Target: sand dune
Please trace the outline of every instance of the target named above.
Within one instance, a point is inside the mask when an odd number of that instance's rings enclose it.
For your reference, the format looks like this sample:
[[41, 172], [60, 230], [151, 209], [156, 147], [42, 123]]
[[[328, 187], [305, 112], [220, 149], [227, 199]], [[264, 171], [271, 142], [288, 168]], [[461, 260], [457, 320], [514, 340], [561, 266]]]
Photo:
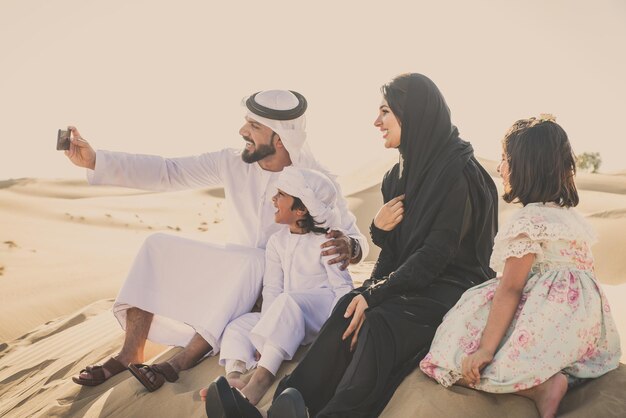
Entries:
[[207, 195], [205, 191], [191, 191], [161, 194], [140, 192], [131, 189], [90, 187], [83, 181], [78, 183], [32, 180], [22, 181], [0, 190], [0, 223], [0, 264], [3, 268], [0, 284], [0, 317], [14, 319], [0, 322], [0, 341], [8, 341], [53, 318], [71, 313], [96, 300], [114, 297], [127, 272], [134, 255], [147, 235], [159, 231], [163, 231], [198, 239], [207, 239], [224, 236], [225, 230], [222, 202]]
[[[0, 377], [0, 416], [15, 417], [45, 416], [74, 417], [205, 416], [197, 391], [223, 372], [215, 358], [207, 359], [193, 369], [182, 373], [178, 383], [166, 385], [155, 394], [148, 393], [127, 371], [97, 388], [85, 388], [75, 385], [70, 378], [86, 365], [105, 360], [118, 349], [123, 335], [109, 308], [141, 243], [151, 233], [161, 231], [202, 240], [223, 240], [226, 230], [222, 188], [171, 193], [150, 193], [121, 188], [91, 187], [81, 180], [19, 179], [0, 181]], [[626, 177], [582, 174], [578, 181], [581, 192], [581, 210], [596, 228], [600, 241], [594, 247], [598, 276], [610, 301], [626, 348], [626, 258], [622, 256], [626, 243]], [[433, 416], [495, 417], [499, 416], [522, 417], [537, 416], [531, 401], [513, 395], [495, 396], [458, 388], [443, 390], [416, 370], [407, 378], [383, 413], [382, 417]], [[626, 382], [625, 365], [619, 370], [573, 391], [566, 398], [561, 409], [562, 416], [626, 416], [626, 400], [622, 390]], [[340, 180], [362, 230], [366, 231], [380, 204], [380, 178], [394, 161], [384, 161], [378, 166], [372, 165]], [[358, 281], [367, 278], [377, 252], [374, 248], [368, 262], [350, 268]], [[148, 348], [148, 359], [166, 359], [178, 350], [151, 344]], [[500, 220], [506, 219], [516, 209], [514, 205], [500, 204]], [[294, 360], [282, 366], [279, 375], [287, 373], [296, 365]], [[489, 171], [494, 175], [496, 162], [484, 161]], [[271, 399], [269, 393], [260, 404], [267, 405]]]
[[[13, 417], [155, 417], [176, 416], [199, 417], [205, 416], [197, 391], [223, 372], [215, 357], [207, 359], [191, 370], [182, 373], [179, 381], [174, 384], [167, 384], [156, 393], [149, 393], [127, 372], [115, 376], [107, 383], [95, 388], [84, 388], [72, 383], [69, 377], [77, 372], [86, 364], [96, 362], [115, 353], [122, 339], [122, 334], [117, 323], [108, 310], [113, 300], [104, 300], [93, 304], [74, 314], [47, 324], [11, 343], [0, 354], [0, 416]], [[497, 396], [455, 387], [449, 391], [443, 389], [416, 370], [408, 376], [381, 416], [386, 417], [430, 416], [436, 412], [438, 416], [495, 417], [529, 417], [538, 416], [531, 401], [512, 395]], [[626, 411], [624, 400], [620, 399], [621, 389], [626, 383], [626, 371], [623, 365], [620, 370], [573, 391], [566, 398], [561, 409], [562, 417], [587, 417], [593, 414], [604, 417], [618, 417]], [[279, 376], [289, 373], [304, 353], [302, 348], [294, 360], [286, 363], [280, 369]], [[163, 361], [177, 352], [176, 347], [154, 357], [152, 361]], [[147, 349], [149, 357], [164, 348], [151, 344]], [[261, 406], [268, 406], [272, 397], [269, 392], [261, 402]]]

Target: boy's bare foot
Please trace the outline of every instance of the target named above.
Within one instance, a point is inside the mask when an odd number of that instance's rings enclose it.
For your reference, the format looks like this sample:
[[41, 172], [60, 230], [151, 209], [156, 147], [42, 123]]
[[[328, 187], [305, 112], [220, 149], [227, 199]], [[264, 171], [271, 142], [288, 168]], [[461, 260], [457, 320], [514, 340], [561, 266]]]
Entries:
[[[251, 379], [253, 373], [249, 373], [243, 374], [239, 372], [232, 372], [227, 374], [226, 378], [230, 386], [241, 390], [248, 384]], [[200, 397], [203, 402], [205, 401], [207, 392], [207, 388], [202, 388], [199, 392]]]
[[539, 412], [542, 418], [551, 418], [555, 417], [560, 403], [567, 391], [568, 385], [566, 376], [562, 373], [557, 373], [545, 382], [533, 388], [515, 393], [516, 394], [529, 398], [534, 401]]
[[271, 386], [275, 379], [275, 376], [263, 367], [257, 367], [247, 385], [243, 388], [242, 392], [249, 402], [256, 406]]
[[232, 372], [227, 374], [226, 378], [230, 386], [241, 390], [248, 384], [251, 379], [251, 374], [245, 375], [239, 372]]
[[202, 388], [199, 392], [200, 397], [202, 402], [206, 402], [206, 397], [208, 390], [208, 388]]

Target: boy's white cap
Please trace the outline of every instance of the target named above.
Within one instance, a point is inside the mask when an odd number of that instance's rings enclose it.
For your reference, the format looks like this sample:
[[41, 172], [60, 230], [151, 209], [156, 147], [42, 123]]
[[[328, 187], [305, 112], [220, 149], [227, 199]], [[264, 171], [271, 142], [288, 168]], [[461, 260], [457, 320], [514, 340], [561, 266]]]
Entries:
[[318, 222], [320, 227], [327, 228], [339, 227], [341, 218], [340, 212], [337, 206], [337, 190], [332, 181], [325, 175], [317, 170], [288, 166], [283, 169], [277, 181], [277, 188], [292, 196], [298, 197], [303, 203], [316, 222]]

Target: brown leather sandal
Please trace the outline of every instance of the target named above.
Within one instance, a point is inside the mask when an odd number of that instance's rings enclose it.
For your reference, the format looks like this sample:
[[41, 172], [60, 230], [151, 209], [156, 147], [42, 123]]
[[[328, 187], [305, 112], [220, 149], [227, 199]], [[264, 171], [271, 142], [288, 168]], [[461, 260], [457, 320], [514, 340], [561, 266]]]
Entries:
[[[85, 386], [96, 386], [101, 384], [110, 378], [126, 370], [128, 368], [114, 358], [111, 358], [101, 365], [92, 365], [88, 366], [80, 372], [78, 376], [73, 376], [72, 380], [77, 384]], [[79, 375], [83, 373], [88, 373], [92, 376], [89, 378], [84, 378]], [[111, 375], [107, 378], [103, 370], [107, 370]]]
[[[167, 362], [150, 365], [142, 364], [129, 364], [128, 367], [129, 371], [137, 378], [148, 391], [152, 392], [160, 388], [166, 381], [171, 382], [178, 380], [179, 376], [175, 369]], [[148, 371], [153, 373], [155, 380], [151, 380], [146, 374]]]

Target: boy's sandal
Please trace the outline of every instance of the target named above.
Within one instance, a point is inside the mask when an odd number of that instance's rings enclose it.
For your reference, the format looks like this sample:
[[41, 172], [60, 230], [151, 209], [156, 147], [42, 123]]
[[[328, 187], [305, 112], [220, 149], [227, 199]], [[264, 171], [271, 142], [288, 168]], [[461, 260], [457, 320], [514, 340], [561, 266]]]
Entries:
[[[85, 386], [96, 386], [101, 384], [110, 378], [126, 370], [128, 368], [114, 358], [111, 358], [101, 365], [92, 365], [88, 366], [84, 369], [82, 369], [78, 376], [73, 376], [72, 380], [77, 384]], [[84, 378], [79, 375], [84, 373], [89, 373], [91, 377], [87, 378]], [[110, 373], [110, 377], [105, 377], [105, 370]]]
[[[149, 365], [137, 363], [138, 364], [129, 364], [128, 369], [133, 375], [148, 391], [152, 392], [160, 388], [166, 381], [171, 382], [178, 380], [179, 376], [175, 369], [167, 362], [157, 363], [158, 364]], [[147, 372], [152, 372], [152, 380], [147, 376]]]

